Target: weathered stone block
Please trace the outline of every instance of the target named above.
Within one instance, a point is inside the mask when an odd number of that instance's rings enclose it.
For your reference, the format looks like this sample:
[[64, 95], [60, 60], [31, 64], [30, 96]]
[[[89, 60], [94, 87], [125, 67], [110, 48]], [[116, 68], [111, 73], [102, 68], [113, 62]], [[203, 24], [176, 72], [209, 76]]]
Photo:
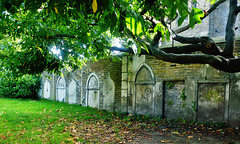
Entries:
[[122, 89], [127, 89], [128, 85], [129, 84], [125, 81], [122, 81]]
[[207, 84], [199, 84], [198, 93], [198, 107], [197, 120], [200, 121], [216, 122], [217, 121], [223, 122], [224, 120], [225, 106], [224, 108], [225, 102], [225, 91], [226, 85], [224, 84], [217, 84], [219, 83], [213, 84], [209, 84], [205, 83]]
[[188, 106], [186, 102], [185, 103], [187, 96], [186, 98], [185, 89], [185, 83], [180, 81], [181, 82], [173, 82], [169, 81], [164, 83], [164, 89], [165, 93], [164, 98], [164, 110], [163, 115], [164, 113], [164, 117], [172, 119], [181, 118], [187, 117], [187, 112], [186, 114], [185, 110], [187, 107]]
[[126, 73], [122, 73], [122, 79], [123, 81], [127, 81], [128, 79], [128, 74]]
[[121, 90], [122, 96], [123, 97], [127, 97], [127, 90]]
[[127, 72], [127, 65], [126, 64], [122, 64], [122, 72], [125, 73]]

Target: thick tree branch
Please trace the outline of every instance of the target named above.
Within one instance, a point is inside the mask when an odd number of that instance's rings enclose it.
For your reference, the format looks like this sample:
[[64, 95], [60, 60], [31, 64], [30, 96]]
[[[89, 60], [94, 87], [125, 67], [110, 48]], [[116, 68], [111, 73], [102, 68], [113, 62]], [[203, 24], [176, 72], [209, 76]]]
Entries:
[[[118, 47], [112, 47], [104, 46], [107, 48], [111, 51], [115, 51], [124, 52], [131, 54], [135, 54], [135, 53], [132, 48], [128, 47], [130, 48]], [[151, 55], [151, 53], [148, 53], [146, 50], [142, 49], [141, 50], [141, 55]]]
[[235, 12], [238, 7], [237, 8], [237, 4], [238, 0], [230, 0], [230, 4], [229, 11], [228, 19], [226, 27], [226, 32], [225, 39], [226, 41], [225, 48], [223, 52], [223, 56], [229, 58], [235, 57], [233, 55], [233, 50], [235, 46], [235, 25], [237, 16], [236, 12]]
[[158, 59], [163, 60], [168, 62], [181, 63], [179, 64], [197, 63], [204, 64], [211, 63], [215, 63], [215, 64], [220, 62], [218, 58], [215, 56], [208, 55], [202, 54], [194, 54], [196, 55], [188, 54], [177, 54], [167, 53], [163, 51], [157, 49], [153, 47], [151, 49], [154, 56]]
[[152, 46], [157, 47], [158, 47], [159, 43], [159, 41], [161, 38], [162, 37], [161, 32], [158, 31], [156, 35], [154, 37], [151, 43]]
[[152, 47], [149, 49], [151, 49], [153, 56], [155, 56], [157, 59], [169, 62], [183, 64], [208, 64], [219, 70], [221, 70], [227, 72], [232, 72], [230, 73], [238, 72], [240, 71], [240, 67], [238, 66], [240, 62], [240, 59], [238, 58], [227, 59], [221, 56], [216, 56], [205, 54], [177, 54], [167, 53], [161, 50]]
[[223, 55], [222, 53], [222, 49], [216, 45], [216, 44], [211, 38], [207, 37], [199, 37], [201, 38], [195, 37], [186, 37], [180, 36], [176, 34], [174, 38], [173, 39], [181, 43], [194, 44], [201, 44], [201, 48], [200, 46], [197, 50], [202, 52], [206, 54], [219, 55]]
[[200, 43], [204, 41], [204, 39], [196, 37], [184, 37], [176, 34], [174, 38], [173, 36], [173, 40], [175, 40], [181, 43], [196, 44]]
[[239, 5], [236, 9], [235, 13], [238, 14], [240, 11], [240, 7]]
[[106, 47], [110, 50], [113, 51], [126, 52], [130, 54], [134, 54], [134, 53], [133, 49], [129, 47], [130, 48], [126, 48], [120, 47], [122, 48], [116, 47], [110, 47], [104, 46]]
[[181, 54], [192, 53], [197, 51], [201, 51], [203, 48], [204, 47], [200, 44], [192, 44], [194, 45], [179, 46], [173, 47], [169, 47], [161, 48], [158, 50], [164, 51], [166, 53]]
[[[227, 0], [219, 0], [218, 2], [211, 6], [211, 7], [204, 16], [204, 17], [201, 18], [202, 21], [204, 18], [205, 18], [211, 13], [222, 3], [226, 1]], [[191, 27], [190, 26], [189, 24], [185, 26], [174, 31], [177, 33], [178, 34], [187, 30]]]

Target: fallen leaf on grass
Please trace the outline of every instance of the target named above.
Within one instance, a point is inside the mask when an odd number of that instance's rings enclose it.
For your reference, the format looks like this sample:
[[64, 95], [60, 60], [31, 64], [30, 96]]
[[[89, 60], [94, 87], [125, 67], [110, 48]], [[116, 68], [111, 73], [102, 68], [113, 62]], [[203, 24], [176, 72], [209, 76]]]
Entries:
[[1, 133], [1, 138], [4, 139], [8, 138], [6, 137], [2, 134]]
[[184, 137], [184, 135], [183, 135], [179, 135], [177, 136]]
[[184, 133], [182, 134], [192, 134], [194, 132], [188, 131]]
[[76, 142], [74, 140], [74, 144], [80, 144], [80, 141]]
[[162, 140], [159, 142], [166, 143], [170, 143], [170, 141], [168, 140]]
[[72, 133], [76, 134], [78, 132], [74, 129], [73, 128]]
[[189, 136], [186, 138], [191, 139], [193, 138], [193, 136]]
[[173, 134], [180, 135], [180, 133], [178, 132], [170, 132]]
[[71, 138], [67, 138], [67, 142], [68, 140], [69, 142], [74, 140]]

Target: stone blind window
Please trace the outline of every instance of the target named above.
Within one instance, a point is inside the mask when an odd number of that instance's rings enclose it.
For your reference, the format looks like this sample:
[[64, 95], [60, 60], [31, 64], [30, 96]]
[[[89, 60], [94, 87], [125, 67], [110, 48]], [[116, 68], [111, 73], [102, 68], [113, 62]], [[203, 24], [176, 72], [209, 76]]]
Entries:
[[58, 80], [57, 85], [57, 99], [56, 97], [57, 101], [64, 102], [67, 100], [65, 99], [66, 93], [66, 86], [65, 79], [62, 77], [61, 76]]
[[47, 99], [50, 99], [50, 84], [48, 80], [46, 82], [45, 80], [44, 87], [44, 93], [43, 97]]
[[77, 103], [76, 96], [76, 84], [75, 80], [72, 80], [69, 85], [69, 103], [72, 104], [73, 104]]
[[88, 79], [87, 84], [86, 94], [87, 98], [87, 104], [86, 102], [87, 106], [88, 106], [96, 108], [99, 108], [99, 93], [100, 95], [99, 86], [99, 80], [97, 76], [98, 75], [92, 74], [91, 74]]
[[154, 104], [153, 97], [153, 88], [155, 83], [154, 78], [153, 72], [152, 74], [150, 69], [144, 65], [139, 69], [139, 70], [136, 76], [135, 85], [136, 90], [135, 106], [135, 113], [140, 114], [144, 114], [142, 115], [149, 114], [149, 115], [153, 114], [153, 108]]

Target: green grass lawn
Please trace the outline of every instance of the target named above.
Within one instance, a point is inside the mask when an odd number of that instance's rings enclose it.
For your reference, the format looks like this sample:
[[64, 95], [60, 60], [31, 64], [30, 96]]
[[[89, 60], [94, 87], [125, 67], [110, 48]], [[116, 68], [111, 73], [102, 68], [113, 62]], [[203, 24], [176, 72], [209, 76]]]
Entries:
[[112, 113], [104, 110], [100, 110], [88, 107], [83, 107], [79, 105], [75, 105], [42, 99], [38, 100], [10, 99], [6, 98], [0, 98], [0, 143], [8, 144], [17, 143], [67, 143], [128, 143], [138, 137], [137, 135], [147, 128], [154, 127], [162, 120], [145, 116], [141, 116], [133, 117], [130, 113], [130, 115], [116, 113]]
[[240, 135], [240, 131], [236, 129], [224, 127], [220, 127], [216, 125], [205, 125], [201, 123], [186, 122], [183, 120], [169, 120], [138, 115], [133, 116], [124, 114], [114, 113], [87, 107], [83, 107], [79, 105], [75, 105], [42, 99], [38, 100], [8, 99], [4, 98], [0, 98], [0, 144], [13, 144], [17, 143], [24, 144], [29, 143], [33, 144], [52, 143], [75, 143], [73, 144], [87, 143], [149, 143], [150, 140], [153, 143], [171, 142], [178, 143], [185, 143], [186, 141], [195, 143], [199, 141], [207, 142], [210, 135], [213, 141], [225, 138], [225, 139], [229, 139], [229, 138], [238, 140]]
[[65, 103], [56, 102], [42, 99], [37, 101], [35, 100], [9, 99], [4, 98], [0, 98], [0, 143], [60, 143], [99, 142], [107, 142], [112, 143], [131, 140], [132, 137], [134, 137], [134, 129], [138, 129], [134, 126], [130, 129], [128, 126], [132, 123], [129, 120], [129, 116], [125, 115], [125, 118], [119, 119], [119, 115], [108, 112], [86, 107], [84, 107], [77, 105], [72, 105]]

